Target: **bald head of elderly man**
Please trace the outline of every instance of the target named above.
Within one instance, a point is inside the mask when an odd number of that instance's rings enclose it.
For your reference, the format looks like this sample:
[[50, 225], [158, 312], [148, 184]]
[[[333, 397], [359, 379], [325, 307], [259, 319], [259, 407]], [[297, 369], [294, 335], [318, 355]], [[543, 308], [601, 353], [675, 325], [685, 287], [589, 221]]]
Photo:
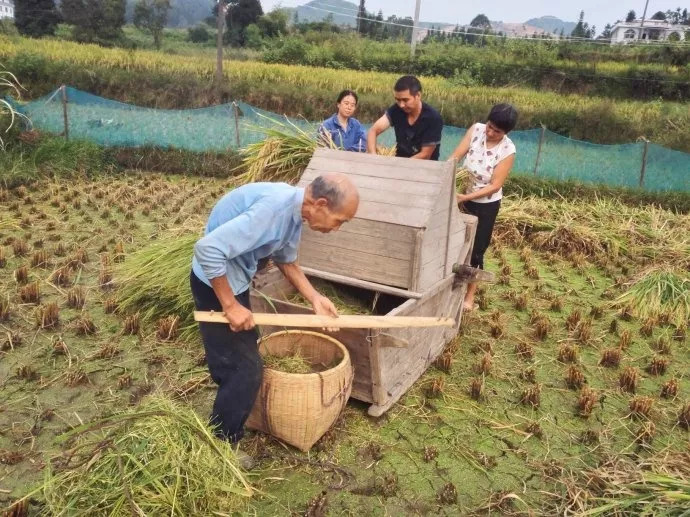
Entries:
[[270, 257], [286, 277], [312, 306], [316, 314], [337, 316], [336, 308], [330, 300], [316, 291], [297, 264], [297, 257], [303, 222], [313, 230], [325, 233], [335, 231], [355, 216], [359, 205], [359, 195], [353, 182], [343, 174], [329, 173], [318, 177], [305, 189], [281, 183], [253, 183], [231, 190], [212, 208], [203, 237], [196, 243], [190, 277], [191, 288], [197, 310], [224, 312], [230, 325], [199, 323], [210, 373], [218, 388], [210, 422], [216, 426], [218, 436], [235, 443], [243, 436], [244, 424], [251, 410], [262, 380], [263, 364], [257, 348], [257, 337], [249, 302], [249, 289], [260, 259]]

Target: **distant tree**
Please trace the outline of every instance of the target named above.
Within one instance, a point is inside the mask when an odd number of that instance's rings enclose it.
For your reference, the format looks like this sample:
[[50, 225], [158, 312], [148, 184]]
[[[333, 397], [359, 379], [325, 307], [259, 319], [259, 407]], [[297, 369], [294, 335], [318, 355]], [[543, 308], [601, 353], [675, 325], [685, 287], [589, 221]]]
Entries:
[[296, 9], [294, 12], [293, 19], [292, 21], [293, 25], [299, 25], [300, 21], [298, 12]]
[[688, 9], [686, 8], [682, 11], [681, 23], [686, 25], [690, 25], [690, 17], [688, 13]]
[[681, 23], [682, 21], [682, 13], [680, 7], [678, 7], [675, 11], [673, 10], [667, 10], [665, 14], [666, 16], [666, 20], [675, 25]]
[[360, 0], [359, 5], [357, 16], [357, 31], [361, 34], [366, 34], [366, 23], [367, 13], [365, 4], [365, 0]]
[[198, 26], [188, 28], [188, 38], [190, 42], [197, 43], [205, 43], [211, 39], [211, 35], [208, 29], [203, 25], [196, 25]]
[[244, 46], [245, 42], [245, 28], [251, 24], [256, 24], [259, 18], [264, 14], [259, 0], [229, 0], [227, 3], [228, 7], [226, 17], [226, 26], [229, 28], [225, 34], [225, 42], [237, 45]]
[[607, 23], [602, 33], [599, 37], [598, 39], [603, 39], [610, 40], [612, 36], [612, 25]]
[[594, 36], [595, 32], [595, 27], [590, 28], [588, 23], [584, 21], [584, 11], [581, 11], [578, 23], [576, 25], [570, 35], [571, 37], [576, 38], [590, 39]]
[[62, 0], [60, 7], [64, 21], [69, 24], [73, 25], [73, 37], [78, 41], [86, 42], [109, 43], [122, 35], [122, 28], [125, 23], [126, 5], [126, 0]]
[[15, 25], [20, 34], [31, 37], [40, 37], [48, 35], [54, 35], [57, 25], [61, 19], [55, 5], [54, 0], [20, 0], [15, 3]]
[[154, 44], [157, 49], [160, 49], [161, 45], [163, 30], [167, 24], [168, 16], [171, 7], [170, 0], [137, 0], [134, 9], [133, 22], [136, 27], [140, 29], [149, 31], [152, 35], [154, 40]]
[[489, 18], [483, 14], [478, 14], [470, 23], [471, 27], [487, 29], [491, 29], [491, 24]]
[[665, 21], [666, 21], [666, 13], [665, 13], [661, 11], [657, 11], [651, 18], [652, 20]]
[[260, 32], [262, 37], [274, 37], [288, 32], [287, 28], [289, 17], [289, 13], [285, 9], [277, 8], [262, 16], [258, 19], [256, 24]]
[[627, 15], [625, 21], [628, 23], [634, 22], [636, 19], [636, 13], [634, 10], [630, 10]]
[[249, 48], [260, 50], [263, 45], [263, 41], [262, 30], [257, 24], [249, 24], [245, 29], [245, 46]]

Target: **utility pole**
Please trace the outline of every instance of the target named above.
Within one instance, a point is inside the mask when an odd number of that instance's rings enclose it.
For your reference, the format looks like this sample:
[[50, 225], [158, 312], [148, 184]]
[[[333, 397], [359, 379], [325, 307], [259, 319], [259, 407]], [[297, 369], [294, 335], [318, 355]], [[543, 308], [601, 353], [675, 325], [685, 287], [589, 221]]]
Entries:
[[223, 80], [223, 32], [225, 21], [226, 8], [224, 0], [218, 0], [217, 5], [217, 51], [216, 74], [216, 84], [218, 91], [219, 102], [221, 102], [220, 98]]
[[419, 18], [420, 12], [421, 0], [416, 0], [416, 4], [414, 22], [411, 39], [411, 57], [414, 58], [416, 49], [417, 38], [419, 27]]
[[645, 20], [649, 2], [649, 0], [646, 0], [645, 8], [643, 14], [641, 21], [640, 28], [639, 38], [637, 39], [642, 39], [643, 28]]

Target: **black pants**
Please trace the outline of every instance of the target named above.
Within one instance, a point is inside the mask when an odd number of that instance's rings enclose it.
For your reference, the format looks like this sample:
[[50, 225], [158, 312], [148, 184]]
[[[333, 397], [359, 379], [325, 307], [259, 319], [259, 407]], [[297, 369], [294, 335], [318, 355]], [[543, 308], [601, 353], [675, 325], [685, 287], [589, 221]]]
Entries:
[[[244, 434], [244, 425], [252, 408], [261, 385], [263, 373], [263, 362], [258, 350], [256, 330], [233, 332], [227, 324], [198, 322], [206, 355], [207, 362], [211, 376], [218, 388], [209, 423], [215, 426], [217, 435], [222, 438], [234, 443], [240, 440]], [[191, 289], [197, 310], [222, 312], [222, 308], [212, 288], [204, 283], [192, 272], [190, 276]], [[237, 302], [250, 309], [249, 290], [236, 296]]]
[[478, 218], [478, 222], [471, 259], [471, 266], [477, 268], [484, 269], [484, 255], [490, 243], [495, 221], [500, 208], [501, 200], [488, 203], [478, 203], [471, 201], [464, 202], [464, 211], [469, 214], [476, 216]]

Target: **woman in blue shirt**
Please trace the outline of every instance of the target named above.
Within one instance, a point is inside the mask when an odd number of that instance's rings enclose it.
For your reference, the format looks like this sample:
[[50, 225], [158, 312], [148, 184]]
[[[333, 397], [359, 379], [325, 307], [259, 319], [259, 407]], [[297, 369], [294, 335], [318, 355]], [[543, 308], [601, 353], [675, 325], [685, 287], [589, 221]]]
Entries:
[[343, 90], [339, 95], [337, 99], [337, 113], [324, 121], [319, 130], [320, 135], [328, 135], [337, 147], [347, 151], [362, 152], [366, 152], [367, 148], [367, 134], [361, 123], [353, 116], [356, 110], [358, 102], [358, 96], [353, 90]]

